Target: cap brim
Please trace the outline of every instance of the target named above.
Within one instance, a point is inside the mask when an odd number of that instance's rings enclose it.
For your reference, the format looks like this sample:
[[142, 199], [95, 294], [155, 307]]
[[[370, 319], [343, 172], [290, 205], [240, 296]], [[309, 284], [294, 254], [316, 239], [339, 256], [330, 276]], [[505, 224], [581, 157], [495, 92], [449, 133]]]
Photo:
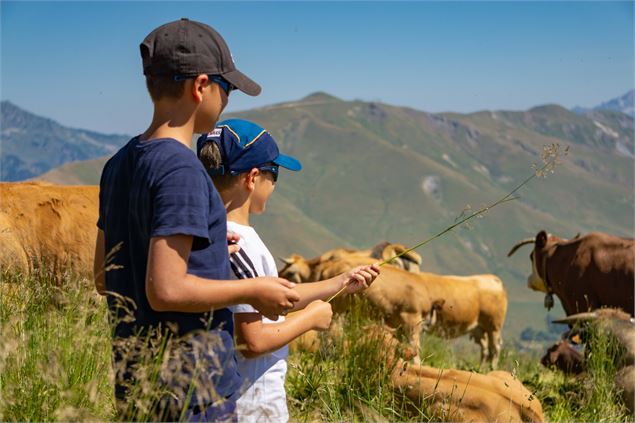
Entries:
[[302, 169], [301, 163], [296, 159], [290, 156], [280, 154], [277, 158], [272, 162], [289, 170], [298, 171]]
[[253, 96], [258, 96], [261, 92], [261, 86], [241, 72], [235, 68], [235, 70], [222, 74], [223, 77], [238, 89], [248, 95]]

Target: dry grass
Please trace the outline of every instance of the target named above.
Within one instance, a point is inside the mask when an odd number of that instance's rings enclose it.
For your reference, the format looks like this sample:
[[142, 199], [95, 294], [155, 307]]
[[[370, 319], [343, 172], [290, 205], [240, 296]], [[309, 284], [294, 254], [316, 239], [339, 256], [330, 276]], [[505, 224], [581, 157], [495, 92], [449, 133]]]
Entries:
[[0, 288], [1, 299], [0, 320], [2, 327], [2, 345], [0, 349], [0, 379], [2, 392], [0, 396], [0, 418], [4, 421], [45, 421], [66, 420], [102, 421], [113, 419], [114, 403], [112, 397], [109, 327], [106, 317], [106, 304], [88, 289], [85, 281], [66, 275], [59, 286], [46, 272], [38, 271], [28, 277], [13, 273], [3, 273]]

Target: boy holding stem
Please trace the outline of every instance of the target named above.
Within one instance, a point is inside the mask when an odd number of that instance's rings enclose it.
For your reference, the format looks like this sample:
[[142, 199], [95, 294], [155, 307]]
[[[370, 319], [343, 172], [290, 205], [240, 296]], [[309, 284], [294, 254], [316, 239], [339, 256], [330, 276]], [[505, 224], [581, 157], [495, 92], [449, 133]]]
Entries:
[[[300, 310], [290, 319], [279, 318], [276, 322], [268, 319], [247, 303], [233, 307], [239, 370], [244, 380], [243, 391], [237, 403], [238, 422], [258, 422], [263, 421], [282, 422], [288, 420], [284, 383], [287, 368], [288, 342], [310, 330], [328, 330], [332, 315], [331, 305], [321, 300], [337, 294], [344, 286], [349, 294], [366, 288], [379, 275], [379, 268], [375, 265], [356, 267], [350, 271], [328, 280], [297, 285], [295, 289], [300, 295], [292, 310]], [[280, 154], [274, 139], [266, 130], [253, 122], [237, 119], [231, 119], [219, 123], [212, 133], [201, 136], [197, 142], [197, 149], [199, 157], [207, 169], [227, 209], [228, 229], [240, 235], [240, 250], [230, 256], [232, 271], [237, 279], [264, 276], [277, 277], [277, 270], [272, 255], [249, 222], [250, 214], [263, 214], [268, 199], [273, 192], [281, 167], [294, 171], [301, 170], [301, 163], [292, 157]]]

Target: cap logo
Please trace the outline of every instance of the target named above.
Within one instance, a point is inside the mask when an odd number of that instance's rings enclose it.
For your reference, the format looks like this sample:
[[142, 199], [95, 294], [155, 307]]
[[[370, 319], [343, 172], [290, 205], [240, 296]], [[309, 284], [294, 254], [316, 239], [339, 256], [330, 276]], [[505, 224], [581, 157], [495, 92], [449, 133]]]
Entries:
[[215, 128], [213, 131], [208, 134], [208, 137], [220, 137], [222, 132], [222, 128]]

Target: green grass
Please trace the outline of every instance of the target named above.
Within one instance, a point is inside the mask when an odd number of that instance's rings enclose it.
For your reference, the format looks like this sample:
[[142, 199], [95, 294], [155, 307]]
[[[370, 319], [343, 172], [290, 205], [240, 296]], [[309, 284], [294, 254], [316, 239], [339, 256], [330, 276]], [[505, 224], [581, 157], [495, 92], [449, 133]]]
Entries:
[[[431, 414], [426, 403], [414, 405], [392, 390], [388, 382], [391, 369], [384, 364], [385, 353], [374, 339], [364, 339], [365, 330], [370, 321], [360, 316], [373, 315], [363, 305], [357, 304], [346, 321], [343, 340], [332, 342], [317, 353], [300, 352], [290, 357], [290, 369], [287, 381], [291, 415], [296, 421], [439, 421], [443, 416]], [[517, 378], [541, 401], [546, 421], [560, 422], [579, 421], [634, 421], [634, 417], [628, 413], [613, 382], [616, 371], [614, 363], [619, 352], [615, 342], [608, 334], [595, 332], [592, 337], [593, 352], [589, 355], [588, 370], [582, 377], [567, 376], [558, 371], [547, 370], [539, 363], [542, 353], [520, 353], [510, 348], [503, 348], [499, 369], [508, 371]], [[449, 341], [432, 336], [423, 336], [421, 348], [422, 363], [435, 367], [479, 371], [478, 350], [465, 339]]]
[[[95, 295], [88, 281], [67, 274], [56, 282], [45, 274], [26, 276], [4, 272], [0, 284], [2, 339], [0, 351], [0, 421], [110, 421], [115, 419], [115, 403], [113, 398], [110, 331], [104, 299]], [[426, 404], [413, 404], [390, 387], [389, 376], [392, 369], [386, 363], [386, 352], [377, 339], [366, 336], [371, 311], [363, 302], [357, 302], [343, 323], [343, 337], [331, 340], [322, 334], [322, 347], [317, 353], [297, 352], [290, 356], [286, 386], [291, 417], [296, 421], [434, 421], [442, 417], [429, 412]], [[598, 331], [591, 336], [592, 349], [586, 375], [576, 378], [543, 368], [539, 363], [539, 353], [521, 353], [506, 347], [501, 354], [501, 369], [512, 372], [542, 403], [547, 421], [634, 421], [625, 410], [612, 381], [616, 371], [612, 358], [619, 353], [609, 335]], [[428, 366], [478, 370], [478, 349], [465, 340], [449, 341], [425, 335], [422, 339], [422, 359]], [[151, 402], [153, 397], [144, 398], [140, 388], [131, 403]], [[146, 420], [148, 415], [140, 414], [131, 419]], [[153, 369], [151, 355], [147, 373]]]

